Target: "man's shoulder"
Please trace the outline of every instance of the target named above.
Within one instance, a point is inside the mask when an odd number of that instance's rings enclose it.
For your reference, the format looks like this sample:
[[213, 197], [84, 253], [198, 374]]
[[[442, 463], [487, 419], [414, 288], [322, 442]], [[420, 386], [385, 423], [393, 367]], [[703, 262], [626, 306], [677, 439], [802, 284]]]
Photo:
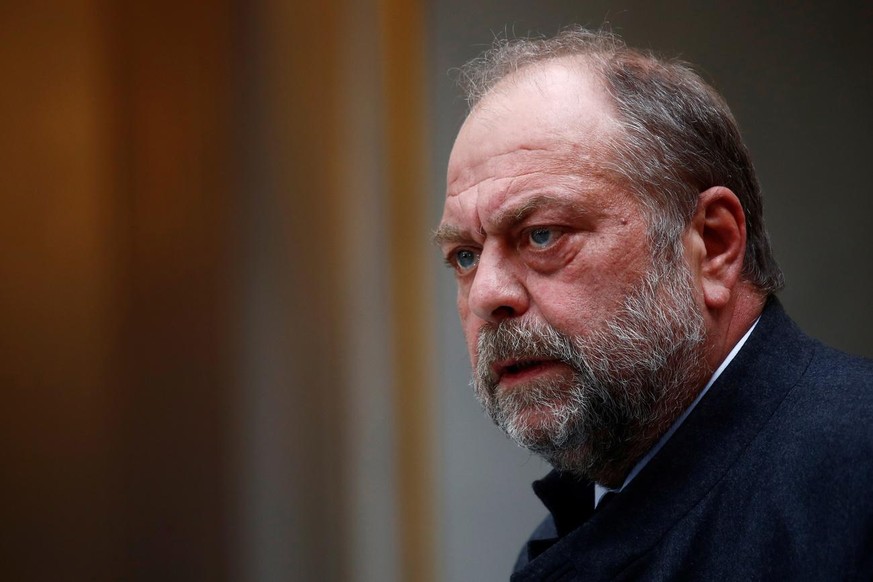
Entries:
[[873, 386], [873, 360], [841, 351], [814, 340], [816, 350], [807, 373], [808, 380], [822, 386], [840, 386], [851, 393], [855, 393], [862, 398], [869, 397]]
[[[869, 468], [873, 466], [873, 403], [873, 360], [845, 353], [814, 340], [815, 350], [804, 373], [790, 391], [774, 417], [772, 424], [777, 433], [790, 443], [790, 449], [795, 450], [798, 462], [804, 458], [814, 461], [817, 454], [827, 456], [833, 461], [857, 462]], [[784, 453], [785, 449], [776, 449], [775, 454]]]
[[873, 424], [869, 420], [873, 414], [873, 360], [844, 352], [826, 345], [817, 340], [811, 339], [813, 350], [807, 365], [795, 385], [791, 387], [783, 406], [786, 410], [784, 416], [810, 428], [809, 435], [814, 436], [830, 433], [829, 427], [873, 435]]
[[790, 363], [803, 369], [792, 378], [781, 401], [753, 440], [732, 473], [744, 476], [735, 482], [749, 483], [748, 495], [767, 500], [757, 511], [766, 512], [798, 511], [801, 506], [805, 515], [817, 515], [822, 527], [835, 520], [831, 517], [836, 508], [850, 503], [866, 521], [873, 515], [873, 506], [864, 501], [873, 472], [873, 386], [873, 360], [845, 353], [806, 336], [804, 353], [804, 361]]
[[828, 403], [850, 402], [873, 406], [873, 360], [843, 352], [827, 345], [803, 332], [784, 310], [777, 298], [770, 297], [751, 339], [736, 359], [739, 374], [736, 379], [742, 381], [753, 381], [764, 377], [769, 385], [782, 384], [790, 393], [799, 392], [810, 398], [821, 398]]
[[826, 452], [834, 446], [844, 446], [851, 442], [873, 449], [873, 423], [868, 421], [873, 415], [873, 360], [838, 350], [804, 333], [785, 312], [776, 298], [769, 301], [759, 324], [760, 333], [754, 335], [748, 346], [752, 352], [737, 360], [744, 362], [734, 380], [756, 388], [743, 390], [743, 398], [757, 401], [760, 392], [767, 392], [772, 396], [773, 414], [764, 431], [807, 448], [807, 455], [819, 451]]

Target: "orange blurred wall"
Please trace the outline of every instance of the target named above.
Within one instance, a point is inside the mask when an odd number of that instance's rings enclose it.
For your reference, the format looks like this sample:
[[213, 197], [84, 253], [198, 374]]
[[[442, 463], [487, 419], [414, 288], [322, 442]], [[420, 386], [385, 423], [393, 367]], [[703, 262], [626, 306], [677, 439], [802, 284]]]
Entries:
[[0, 11], [0, 129], [0, 174], [3, 180], [0, 225], [0, 380], [3, 388], [2, 421], [3, 577], [10, 580], [221, 579], [227, 577], [227, 508], [226, 402], [233, 371], [230, 367], [232, 232], [227, 226], [230, 212], [230, 22], [229, 5], [221, 2], [173, 2], [113, 3], [72, 0], [5, 3]]
[[426, 219], [423, 3], [398, 1], [174, 0], [38, 0], [4, 4], [0, 10], [0, 168], [2, 207], [0, 214], [0, 495], [0, 577], [5, 580], [436, 580], [438, 531], [435, 509], [429, 266], [433, 257]]

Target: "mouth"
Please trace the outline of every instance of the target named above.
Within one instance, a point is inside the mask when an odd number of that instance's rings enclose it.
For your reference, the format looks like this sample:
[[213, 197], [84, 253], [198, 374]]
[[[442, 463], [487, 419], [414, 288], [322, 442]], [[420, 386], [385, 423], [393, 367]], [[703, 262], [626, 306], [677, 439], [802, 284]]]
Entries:
[[521, 359], [519, 360], [507, 360], [496, 363], [493, 367], [494, 374], [498, 382], [506, 380], [516, 380], [537, 374], [553, 366], [561, 364], [557, 361], [548, 359]]

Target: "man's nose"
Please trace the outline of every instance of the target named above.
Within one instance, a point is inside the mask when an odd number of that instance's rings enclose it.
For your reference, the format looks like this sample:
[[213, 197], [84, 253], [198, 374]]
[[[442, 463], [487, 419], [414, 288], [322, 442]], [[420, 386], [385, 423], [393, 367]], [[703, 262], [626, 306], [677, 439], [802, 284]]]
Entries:
[[483, 320], [495, 323], [507, 318], [520, 316], [528, 309], [529, 297], [526, 288], [511, 268], [506, 258], [499, 253], [483, 250], [478, 263], [468, 298], [470, 310], [478, 317]]

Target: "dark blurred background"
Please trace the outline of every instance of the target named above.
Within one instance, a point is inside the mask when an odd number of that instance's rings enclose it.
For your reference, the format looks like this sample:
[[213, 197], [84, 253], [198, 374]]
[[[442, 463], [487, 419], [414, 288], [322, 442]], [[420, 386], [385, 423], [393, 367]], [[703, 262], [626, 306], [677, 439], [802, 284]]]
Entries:
[[454, 310], [454, 284], [427, 239], [441, 212], [445, 163], [466, 109], [449, 72], [500, 36], [555, 32], [565, 24], [609, 25], [633, 44], [689, 59], [726, 96], [740, 122], [764, 186], [768, 226], [788, 281], [782, 302], [807, 331], [845, 350], [873, 357], [873, 234], [873, 191], [867, 179], [873, 129], [873, 6], [869, 2], [499, 1], [468, 2], [216, 0], [37, 0], [0, 3], [0, 323], [0, 496], [0, 576], [8, 580], [505, 580], [519, 546], [543, 513], [528, 485], [547, 468], [510, 443], [482, 416], [467, 387], [469, 371]]

